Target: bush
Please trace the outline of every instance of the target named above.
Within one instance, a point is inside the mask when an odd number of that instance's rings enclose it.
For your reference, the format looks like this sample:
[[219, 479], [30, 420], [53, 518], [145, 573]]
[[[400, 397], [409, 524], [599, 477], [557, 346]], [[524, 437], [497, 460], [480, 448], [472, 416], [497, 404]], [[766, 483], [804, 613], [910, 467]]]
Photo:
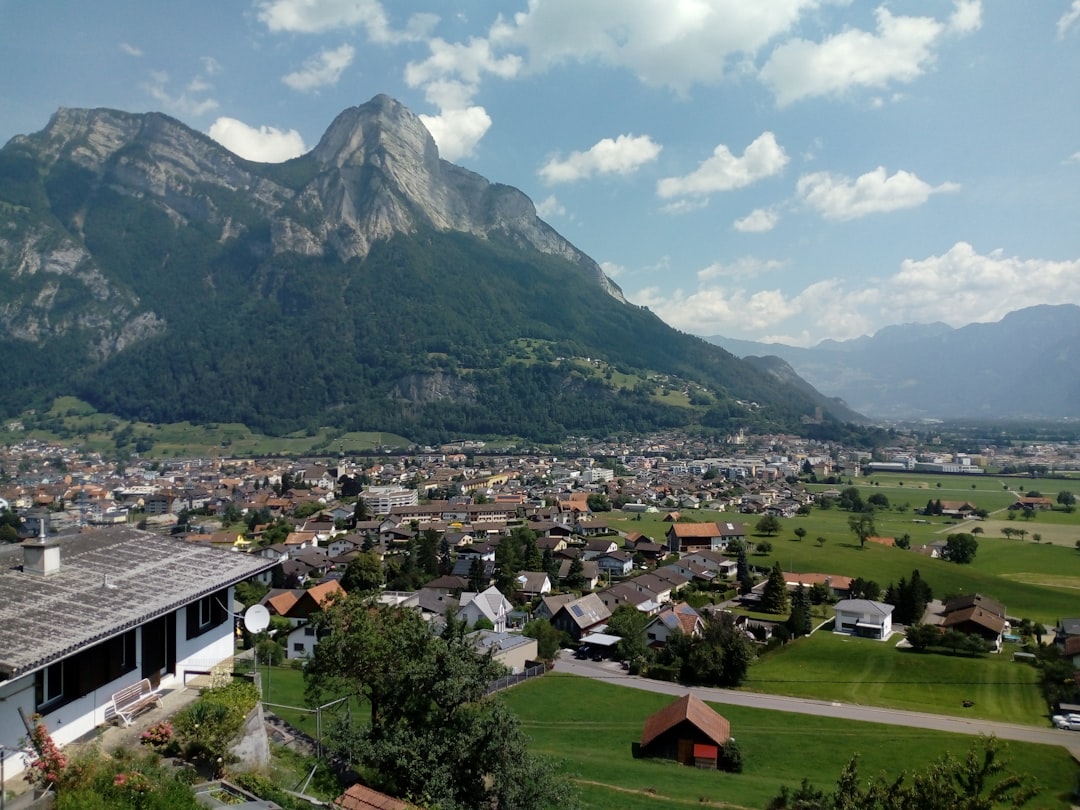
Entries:
[[678, 679], [680, 667], [656, 664], [653, 664], [648, 667], [645, 673], [646, 677], [657, 680], [673, 682]]
[[196, 762], [224, 764], [231, 744], [239, 735], [247, 715], [255, 706], [258, 700], [257, 690], [251, 682], [235, 681], [226, 686], [205, 691], [197, 701], [179, 712], [174, 718], [174, 726], [184, 758]]
[[734, 739], [729, 739], [720, 749], [717, 764], [718, 769], [732, 773], [741, 773], [743, 769], [743, 759], [741, 751]]

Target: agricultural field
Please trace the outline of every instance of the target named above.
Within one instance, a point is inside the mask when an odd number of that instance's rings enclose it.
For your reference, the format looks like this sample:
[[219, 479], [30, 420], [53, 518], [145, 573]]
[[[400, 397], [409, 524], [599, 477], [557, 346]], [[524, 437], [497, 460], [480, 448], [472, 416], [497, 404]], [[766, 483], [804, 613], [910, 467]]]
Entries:
[[[858, 752], [860, 773], [865, 779], [882, 772], [895, 776], [905, 769], [920, 768], [948, 752], [962, 758], [978, 738], [914, 729], [729, 706], [713, 706], [728, 719], [745, 761], [743, 774], [729, 774], [697, 770], [666, 761], [632, 758], [631, 747], [640, 737], [645, 718], [671, 701], [672, 697], [554, 673], [504, 691], [502, 699], [520, 717], [532, 750], [558, 760], [560, 769], [573, 777], [580, 790], [584, 807], [602, 810], [652, 810], [657, 807], [686, 807], [763, 808], [784, 784], [795, 788], [805, 776], [819, 787], [832, 787], [845, 764]], [[1013, 769], [1033, 777], [1043, 789], [1032, 807], [1068, 809], [1070, 792], [1076, 785], [1077, 765], [1063, 748], [1010, 743], [1005, 747]]]
[[[1039, 671], [1026, 663], [1012, 662], [1011, 650], [1019, 648], [1007, 644], [1004, 652], [975, 658], [918, 652], [896, 648], [900, 635], [885, 642], [837, 635], [825, 629], [771, 651], [751, 665], [743, 690], [939, 714], [975, 717], [979, 719], [1049, 727], [1049, 719], [1038, 681]], [[974, 702], [972, 707], [964, 708], [964, 701]]]
[[[701, 510], [683, 514], [697, 522], [711, 521], [744, 523], [750, 542], [769, 541], [772, 550], [767, 554], [751, 553], [750, 564], [765, 570], [777, 561], [786, 572], [836, 574], [873, 580], [883, 587], [909, 575], [917, 568], [939, 598], [951, 594], [981, 592], [1005, 604], [1010, 615], [1052, 625], [1063, 616], [1076, 615], [1080, 601], [1080, 553], [1073, 543], [1033, 543], [1029, 532], [1027, 540], [998, 538], [985, 531], [978, 536], [979, 550], [972, 564], [961, 565], [868, 541], [862, 548], [847, 524], [849, 513], [835, 507], [825, 510], [815, 508], [809, 516], [781, 519], [781, 529], [772, 537], [753, 533], [757, 516]], [[876, 534], [890, 538], [909, 534], [912, 546], [943, 541], [950, 532], [970, 530], [970, 526], [948, 525], [940, 517], [928, 518], [929, 523], [913, 523], [913, 513], [890, 510], [875, 513]], [[606, 516], [608, 524], [620, 530], [640, 532], [662, 542], [668, 526], [661, 514], [635, 515], [613, 512]], [[1009, 524], [1025, 524], [1030, 532], [1057, 527], [1040, 526], [1038, 517], [1031, 521], [1009, 521]], [[1076, 527], [1066, 527], [1080, 537], [1080, 511], [1072, 514]], [[801, 542], [793, 532], [799, 526], [807, 531]]]

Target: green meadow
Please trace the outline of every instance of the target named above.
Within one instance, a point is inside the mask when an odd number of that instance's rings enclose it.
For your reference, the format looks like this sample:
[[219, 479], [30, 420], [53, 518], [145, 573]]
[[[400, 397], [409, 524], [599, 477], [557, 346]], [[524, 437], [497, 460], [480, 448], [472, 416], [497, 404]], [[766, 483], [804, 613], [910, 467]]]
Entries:
[[[1012, 645], [1006, 645], [1005, 652], [976, 658], [919, 652], [895, 647], [899, 637], [883, 642], [840, 635], [824, 630], [777, 648], [754, 662], [741, 689], [752, 691], [905, 710], [972, 717], [978, 719], [1049, 727], [1049, 720], [1039, 684], [1039, 671], [1031, 665], [1012, 661]], [[975, 703], [965, 709], [963, 701]]]
[[[924, 766], [948, 752], [960, 758], [980, 739], [917, 729], [728, 706], [713, 706], [728, 719], [744, 759], [744, 772], [733, 774], [697, 770], [666, 761], [632, 758], [631, 747], [640, 737], [645, 718], [671, 701], [672, 697], [554, 673], [504, 691], [502, 699], [520, 718], [533, 751], [553, 758], [578, 784], [584, 807], [602, 810], [652, 810], [657, 807], [763, 808], [784, 784], [795, 788], [805, 776], [819, 787], [831, 787], [852, 755], [859, 754], [860, 775], [865, 779], [883, 772], [892, 776]], [[1013, 770], [1031, 776], [1042, 789], [1032, 808], [1069, 808], [1069, 793], [1076, 785], [1077, 765], [1064, 748], [1003, 742]]]

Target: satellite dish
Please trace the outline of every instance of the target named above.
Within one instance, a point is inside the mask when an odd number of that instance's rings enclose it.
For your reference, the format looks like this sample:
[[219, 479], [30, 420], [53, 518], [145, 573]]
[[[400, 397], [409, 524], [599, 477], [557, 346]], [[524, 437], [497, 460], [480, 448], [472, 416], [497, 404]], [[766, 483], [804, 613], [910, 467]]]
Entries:
[[251, 606], [245, 611], [244, 618], [244, 626], [251, 634], [256, 634], [266, 630], [269, 625], [270, 619], [270, 615], [268, 610], [265, 606], [256, 604]]

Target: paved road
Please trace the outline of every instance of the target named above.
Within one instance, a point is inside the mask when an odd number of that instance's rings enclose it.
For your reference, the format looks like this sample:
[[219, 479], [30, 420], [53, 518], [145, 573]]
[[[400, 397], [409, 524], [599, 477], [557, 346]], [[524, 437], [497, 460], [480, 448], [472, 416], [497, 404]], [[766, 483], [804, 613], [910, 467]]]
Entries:
[[561, 651], [555, 671], [587, 677], [619, 685], [665, 694], [680, 696], [689, 691], [702, 699], [710, 702], [754, 708], [904, 726], [971, 735], [993, 735], [999, 738], [1024, 742], [1064, 746], [1080, 761], [1080, 732], [1067, 731], [972, 719], [817, 700], [702, 687], [690, 687], [627, 675], [617, 663], [582, 661], [573, 658], [569, 651]]

